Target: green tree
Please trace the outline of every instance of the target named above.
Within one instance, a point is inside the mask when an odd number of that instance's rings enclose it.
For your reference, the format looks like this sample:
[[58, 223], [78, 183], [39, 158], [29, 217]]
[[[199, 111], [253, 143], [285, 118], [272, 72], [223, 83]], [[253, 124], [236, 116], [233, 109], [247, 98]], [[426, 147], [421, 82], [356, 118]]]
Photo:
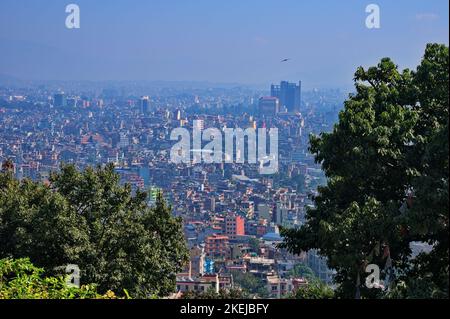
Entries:
[[78, 261], [83, 248], [88, 244], [88, 237], [83, 219], [79, 217], [62, 195], [51, 190], [48, 186], [25, 179], [21, 182], [13, 178], [10, 172], [0, 174], [0, 258], [12, 257], [17, 258], [24, 258], [28, 257], [39, 266], [47, 270], [47, 274], [55, 274], [54, 268]]
[[402, 273], [400, 287], [396, 292], [401, 292], [403, 297], [411, 297], [422, 296], [427, 291], [429, 296], [439, 298], [448, 297], [449, 281], [449, 197], [448, 189], [449, 165], [449, 72], [449, 55], [448, 48], [442, 45], [432, 44], [427, 47], [424, 58], [415, 75], [414, 80], [419, 102], [415, 109], [419, 116], [416, 131], [416, 148], [415, 159], [418, 163], [417, 177], [413, 180], [412, 187], [414, 191], [414, 196], [411, 207], [406, 213], [403, 222], [411, 239], [426, 242], [434, 246], [430, 254], [423, 253], [413, 260], [409, 268]]
[[299, 287], [293, 294], [290, 298], [299, 299], [334, 299], [334, 291], [328, 286], [321, 281], [317, 279], [313, 280], [310, 280], [306, 286]]
[[249, 240], [249, 246], [252, 252], [257, 253], [259, 253], [260, 241], [258, 238], [254, 237], [250, 237]]
[[79, 265], [81, 273], [81, 284], [95, 283], [101, 293], [110, 290], [121, 292], [125, 289], [132, 295], [138, 297], [165, 296], [174, 290], [176, 281], [175, 274], [180, 271], [188, 259], [188, 253], [185, 243], [180, 219], [171, 216], [171, 211], [160, 193], [154, 207], [148, 207], [146, 193], [139, 191], [133, 196], [130, 185], [121, 186], [113, 165], [77, 171], [73, 165], [63, 165], [60, 171], [51, 175], [49, 186], [25, 180], [20, 182], [5, 174], [0, 177], [0, 257], [11, 257], [15, 258], [30, 257], [31, 261], [39, 267], [43, 267], [48, 275], [57, 275], [56, 268], [70, 263]]
[[[448, 133], [448, 47], [431, 43], [427, 48], [422, 62], [415, 72], [406, 69], [402, 73], [390, 59], [384, 58], [377, 66], [364, 70], [361, 66], [355, 73], [356, 94], [351, 95], [339, 115], [339, 120], [332, 132], [310, 137], [310, 149], [317, 163], [321, 163], [327, 178], [327, 185], [318, 188], [319, 195], [314, 198], [315, 207], [307, 211], [307, 223], [298, 230], [282, 229], [285, 240], [282, 246], [296, 253], [313, 248], [319, 249], [321, 254], [327, 257], [329, 266], [336, 270], [337, 294], [341, 297], [352, 298], [360, 294], [364, 297], [381, 297], [379, 289], [365, 289], [364, 281], [366, 276], [365, 267], [368, 263], [376, 263], [383, 269], [388, 257], [380, 250], [388, 248], [395, 268], [409, 278], [425, 265], [428, 265], [428, 274], [434, 268], [436, 286], [448, 281], [448, 143], [444, 142]], [[408, 260], [411, 253], [409, 244], [416, 239], [434, 244], [433, 252], [412, 262]], [[416, 197], [409, 209], [400, 212], [399, 208], [408, 200], [408, 193], [413, 193]]]
[[257, 277], [253, 274], [248, 272], [232, 271], [233, 278], [235, 284], [243, 290], [244, 294], [249, 295], [255, 295], [262, 298], [268, 297], [268, 294], [265, 282], [261, 279]]
[[0, 299], [115, 299], [116, 297], [112, 291], [108, 291], [104, 296], [97, 293], [95, 286], [69, 287], [63, 277], [43, 277], [44, 269], [34, 266], [28, 258], [15, 260], [11, 259], [0, 259]]
[[300, 264], [296, 264], [287, 274], [287, 277], [292, 278], [304, 278], [310, 280], [315, 279], [316, 277], [312, 269], [306, 265], [302, 263], [298, 263]]

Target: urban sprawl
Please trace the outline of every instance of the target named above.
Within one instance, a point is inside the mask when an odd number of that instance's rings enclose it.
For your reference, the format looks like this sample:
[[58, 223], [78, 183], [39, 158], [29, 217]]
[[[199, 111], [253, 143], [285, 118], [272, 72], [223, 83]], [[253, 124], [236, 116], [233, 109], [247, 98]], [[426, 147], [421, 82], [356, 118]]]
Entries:
[[[50, 172], [58, 170], [61, 163], [74, 163], [79, 169], [113, 162], [122, 183], [129, 183], [134, 191], [139, 189], [147, 191], [150, 206], [160, 190], [172, 207], [173, 215], [182, 217], [185, 235], [190, 254], [190, 261], [183, 273], [177, 274], [176, 298], [188, 291], [200, 293], [209, 289], [230, 289], [239, 285], [238, 274], [250, 274], [258, 280], [261, 289], [253, 292], [256, 297], [281, 298], [308, 284], [308, 279], [292, 271], [298, 264], [311, 268], [315, 277], [331, 285], [333, 271], [327, 268], [326, 262], [314, 249], [295, 256], [276, 246], [282, 241], [278, 227], [297, 228], [305, 222], [305, 212], [320, 185], [326, 182], [320, 166], [308, 151], [309, 135], [331, 130], [345, 97], [339, 90], [313, 90], [302, 92], [300, 83], [282, 82], [266, 91], [243, 86], [210, 86], [179, 83], [167, 89], [162, 83], [151, 87], [130, 83], [87, 84], [83, 83], [47, 83], [22, 86], [0, 86], [0, 161], [11, 159], [14, 163], [14, 172], [17, 178], [48, 182]], [[261, 174], [257, 163], [225, 161], [221, 163], [189, 162], [174, 163], [170, 158], [170, 151], [176, 141], [171, 140], [170, 135], [175, 128], [195, 129], [258, 128], [278, 128], [278, 172], [271, 174]]]

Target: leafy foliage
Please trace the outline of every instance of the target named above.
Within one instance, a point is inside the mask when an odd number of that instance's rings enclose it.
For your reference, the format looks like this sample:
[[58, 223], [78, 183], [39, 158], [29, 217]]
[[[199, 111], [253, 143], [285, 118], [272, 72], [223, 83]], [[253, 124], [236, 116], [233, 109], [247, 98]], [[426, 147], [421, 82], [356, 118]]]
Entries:
[[250, 295], [257, 296], [263, 298], [268, 297], [268, 293], [267, 291], [266, 284], [261, 279], [257, 278], [254, 274], [247, 272], [244, 273], [239, 271], [233, 271], [232, 273], [235, 284], [241, 288], [246, 295]]
[[251, 251], [258, 254], [259, 253], [260, 241], [259, 239], [254, 237], [250, 237], [248, 242], [250, 247]]
[[111, 290], [120, 292], [126, 289], [134, 297], [166, 296], [175, 289], [175, 273], [180, 271], [188, 258], [180, 220], [171, 216], [171, 211], [160, 193], [154, 207], [147, 206], [147, 194], [138, 190], [134, 196], [129, 185], [121, 186], [113, 165], [95, 168], [88, 168], [82, 172], [77, 171], [73, 165], [62, 165], [60, 172], [51, 174], [50, 186], [26, 180], [17, 182], [8, 172], [0, 174], [0, 258], [10, 257], [17, 258], [29, 257], [34, 264], [45, 269], [47, 275], [58, 275], [57, 267], [69, 264], [76, 264], [80, 267], [82, 284], [96, 283], [100, 292]]
[[315, 279], [316, 277], [312, 269], [306, 265], [302, 263], [298, 263], [288, 272], [287, 277], [292, 278], [304, 278], [310, 280]]
[[109, 291], [102, 295], [98, 294], [95, 286], [83, 286], [79, 288], [67, 286], [66, 282], [63, 277], [43, 277], [44, 269], [35, 267], [28, 258], [15, 260], [11, 259], [4, 259], [0, 260], [0, 299], [115, 299], [117, 298], [113, 292]]
[[[328, 258], [329, 266], [337, 271], [335, 280], [339, 287], [337, 292], [340, 297], [352, 298], [360, 293], [362, 297], [382, 297], [378, 289], [366, 289], [363, 284], [366, 276], [365, 267], [368, 263], [376, 263], [383, 269], [388, 257], [379, 250], [388, 247], [395, 268], [399, 274], [398, 282], [423, 283], [423, 278], [431, 278], [429, 284], [442, 292], [429, 294], [428, 297], [448, 295], [448, 115], [449, 87], [448, 70], [449, 62], [448, 47], [436, 44], [428, 44], [424, 57], [416, 71], [406, 70], [400, 72], [397, 67], [389, 58], [385, 58], [376, 66], [368, 69], [358, 68], [355, 74], [356, 93], [350, 96], [339, 116], [339, 120], [332, 132], [310, 137], [310, 149], [317, 163], [321, 163], [327, 178], [327, 185], [319, 188], [314, 207], [307, 212], [307, 223], [299, 229], [282, 229], [285, 240], [282, 246], [296, 253], [313, 248], [319, 249], [320, 253]], [[420, 256], [412, 261], [409, 245], [414, 241], [423, 241], [434, 245], [432, 253]], [[407, 201], [409, 210], [399, 210]], [[408, 289], [400, 289], [407, 293]]]
[[310, 280], [306, 286], [299, 287], [291, 297], [295, 299], [334, 299], [334, 291], [328, 286], [321, 281], [317, 279], [315, 280]]

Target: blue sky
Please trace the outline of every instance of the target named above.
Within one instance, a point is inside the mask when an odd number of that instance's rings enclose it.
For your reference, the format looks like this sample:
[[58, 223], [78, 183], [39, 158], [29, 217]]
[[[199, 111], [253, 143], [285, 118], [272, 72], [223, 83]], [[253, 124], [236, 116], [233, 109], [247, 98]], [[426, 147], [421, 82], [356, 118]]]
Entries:
[[[319, 87], [349, 87], [356, 67], [376, 64], [381, 57], [390, 56], [401, 68], [417, 66], [427, 42], [448, 43], [449, 31], [448, 0], [319, 0], [108, 0], [0, 0], [0, 74], [26, 79], [79, 80], [148, 80], [234, 82], [248, 84], [263, 84], [282, 80], [302, 80], [306, 88]], [[65, 6], [70, 3], [78, 4], [81, 11], [81, 29], [70, 30], [65, 27]], [[366, 6], [371, 3], [379, 4], [381, 11], [381, 29], [369, 29], [365, 28]], [[279, 63], [282, 58], [292, 58], [286, 63]]]

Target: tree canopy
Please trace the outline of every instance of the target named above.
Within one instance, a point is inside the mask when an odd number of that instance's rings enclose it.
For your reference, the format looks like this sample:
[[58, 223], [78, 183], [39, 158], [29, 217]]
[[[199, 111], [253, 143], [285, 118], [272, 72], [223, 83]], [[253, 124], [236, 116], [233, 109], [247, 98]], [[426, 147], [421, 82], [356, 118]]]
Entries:
[[183, 235], [181, 220], [172, 216], [171, 209], [165, 202], [162, 193], [158, 195], [155, 206], [148, 207], [146, 193], [139, 190], [133, 195], [130, 185], [121, 186], [113, 165], [94, 168], [90, 167], [80, 172], [72, 165], [63, 165], [59, 172], [52, 173], [49, 185], [26, 180], [19, 181], [13, 178], [11, 172], [5, 170], [0, 176], [0, 258], [28, 258], [38, 267], [45, 269], [45, 275], [59, 275], [58, 267], [76, 263], [80, 269], [82, 284], [95, 283], [100, 293], [112, 290], [119, 294], [125, 289], [134, 297], [165, 296], [175, 290], [175, 274], [180, 271], [189, 258]]
[[[354, 77], [356, 93], [350, 96], [339, 115], [339, 120], [332, 132], [310, 137], [310, 151], [314, 154], [316, 162], [321, 164], [327, 178], [327, 186], [319, 187], [315, 202], [315, 207], [308, 210], [306, 224], [299, 229], [282, 229], [285, 240], [282, 246], [296, 253], [314, 248], [327, 257], [329, 266], [336, 270], [337, 295], [341, 297], [384, 297], [379, 289], [368, 289], [364, 284], [367, 275], [365, 271], [367, 264], [377, 264], [385, 277], [389, 262], [397, 275], [389, 287], [395, 290], [397, 285], [419, 286], [416, 281], [426, 281], [439, 292], [429, 296], [448, 296], [448, 139], [449, 63], [448, 46], [436, 44], [428, 44], [420, 64], [415, 71], [407, 69], [402, 71], [388, 58], [383, 58], [378, 65], [367, 69], [358, 68]], [[430, 254], [421, 254], [412, 260], [410, 244], [415, 241], [425, 242], [434, 246]], [[408, 289], [400, 289], [396, 296], [408, 297]]]
[[44, 270], [33, 265], [28, 258], [14, 260], [8, 258], [0, 260], [0, 299], [116, 299], [114, 292], [109, 291], [102, 295], [98, 294], [95, 286], [90, 285], [78, 287], [69, 287], [62, 276], [56, 277], [43, 277]]
[[307, 285], [300, 287], [289, 297], [295, 299], [334, 299], [334, 292], [331, 287], [330, 287], [318, 279], [309, 280]]

